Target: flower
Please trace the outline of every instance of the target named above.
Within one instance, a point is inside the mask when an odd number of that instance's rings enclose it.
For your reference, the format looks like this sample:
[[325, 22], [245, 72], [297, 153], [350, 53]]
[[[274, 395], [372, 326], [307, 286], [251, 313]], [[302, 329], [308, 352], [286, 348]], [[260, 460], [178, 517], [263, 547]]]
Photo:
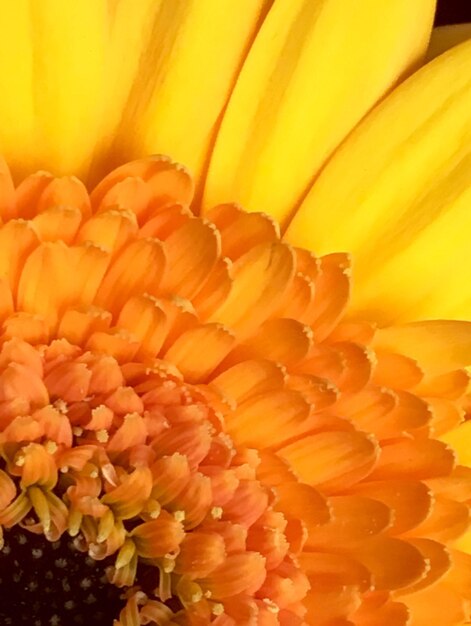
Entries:
[[[57, 1], [32, 5], [35, 31], [32, 45], [25, 6], [11, 7], [2, 42], [3, 48], [22, 42], [17, 79], [0, 104], [0, 136], [7, 161], [0, 168], [0, 499], [2, 623], [151, 625], [283, 626], [456, 626], [469, 620], [471, 557], [468, 529], [471, 494], [471, 458], [468, 450], [470, 349], [469, 293], [459, 267], [467, 268], [466, 220], [471, 44], [454, 49], [401, 84], [344, 138], [380, 97], [417, 64], [428, 40], [434, 2], [355, 3], [339, 21], [340, 1], [255, 3], [183, 2], [120, 2], [110, 5], [111, 49], [104, 44], [107, 13], [96, 0], [75, 7]], [[35, 68], [45, 83], [30, 99], [31, 45], [48, 54]], [[306, 82], [311, 72], [323, 77], [334, 55], [336, 69], [321, 99]], [[190, 164], [197, 177], [165, 156], [144, 156], [158, 146]], [[191, 103], [177, 86], [190, 66]], [[387, 26], [371, 33], [371, 21], [387, 11]], [[197, 96], [209, 87], [212, 98], [203, 112]], [[100, 102], [102, 83], [112, 90], [114, 101]], [[146, 55], [135, 45], [125, 49], [142, 31]], [[352, 94], [352, 85], [365, 73], [363, 88]], [[381, 65], [369, 54], [373, 46], [381, 50]], [[95, 57], [108, 58], [109, 77]], [[351, 50], [338, 45], [347, 32]], [[210, 16], [218, 28], [203, 28]], [[213, 128], [224, 109], [220, 130]]]

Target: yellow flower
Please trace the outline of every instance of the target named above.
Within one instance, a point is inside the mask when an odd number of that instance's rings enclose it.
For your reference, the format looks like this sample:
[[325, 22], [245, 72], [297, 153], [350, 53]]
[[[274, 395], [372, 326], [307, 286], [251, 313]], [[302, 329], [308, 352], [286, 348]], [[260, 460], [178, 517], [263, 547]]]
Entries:
[[469, 449], [471, 337], [468, 244], [471, 136], [471, 43], [464, 43], [413, 74], [426, 51], [434, 10], [433, 0], [323, 0], [83, 0], [79, 1], [1, 2], [0, 55], [5, 69], [0, 75], [0, 150], [6, 157], [0, 169], [0, 624], [141, 626], [458, 626], [470, 619], [471, 543], [468, 529], [471, 494], [471, 454]]

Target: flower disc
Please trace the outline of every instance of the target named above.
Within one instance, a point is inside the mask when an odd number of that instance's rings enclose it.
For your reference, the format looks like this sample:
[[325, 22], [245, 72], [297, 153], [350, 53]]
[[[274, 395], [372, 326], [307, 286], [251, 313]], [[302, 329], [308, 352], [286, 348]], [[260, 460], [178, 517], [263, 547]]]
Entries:
[[[455, 621], [467, 615], [469, 558], [458, 541], [468, 528], [471, 473], [442, 439], [464, 420], [469, 403], [467, 371], [423, 363], [377, 337], [371, 324], [343, 319], [350, 292], [349, 257], [339, 253], [320, 257], [282, 242], [277, 224], [264, 214], [246, 213], [235, 204], [217, 205], [202, 219], [190, 210], [194, 185], [185, 169], [160, 156], [124, 165], [107, 176], [90, 195], [79, 180], [37, 172], [14, 187], [6, 167], [2, 178], [0, 248], [0, 523], [5, 538], [0, 558], [1, 587], [18, 582], [4, 622], [35, 624], [18, 607], [47, 596], [50, 558], [63, 564], [68, 574], [60, 582], [52, 616], [58, 625], [79, 623], [116, 625], [319, 626], [395, 626], [430, 623], [430, 598], [440, 597]], [[63, 587], [73, 575], [74, 606]], [[23, 586], [22, 579], [30, 571], [45, 572]], [[42, 570], [31, 570], [38, 554], [45, 564]], [[91, 592], [97, 602], [95, 613], [86, 602]], [[110, 614], [98, 615], [107, 602]]]

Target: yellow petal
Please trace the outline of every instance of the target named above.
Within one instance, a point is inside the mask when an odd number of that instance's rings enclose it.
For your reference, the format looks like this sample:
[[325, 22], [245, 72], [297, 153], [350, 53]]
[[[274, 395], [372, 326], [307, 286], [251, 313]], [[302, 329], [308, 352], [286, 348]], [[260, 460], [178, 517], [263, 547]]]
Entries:
[[402, 354], [415, 360], [430, 373], [450, 372], [450, 371], [471, 365], [471, 322], [459, 321], [442, 321], [438, 320], [413, 323], [381, 329], [376, 333], [373, 344], [374, 348]]
[[4, 70], [0, 79], [2, 98], [0, 106], [0, 142], [2, 151], [11, 165], [15, 176], [22, 176], [35, 167], [46, 167], [56, 174], [83, 174], [98, 134], [102, 112], [107, 14], [106, 3], [101, 0], [84, 0], [80, 2], [63, 2], [59, 0], [46, 0], [39, 2], [20, 1], [13, 3], [2, 3], [2, 18], [0, 28], [0, 62]]
[[250, 211], [266, 211], [278, 219], [286, 218], [300, 201], [317, 171], [349, 131], [384, 93], [417, 63], [427, 46], [435, 2], [431, 0], [400, 0], [347, 2], [340, 0], [317, 2], [310, 0], [276, 0], [257, 37], [239, 78], [225, 115], [211, 162], [204, 203], [207, 208], [220, 202], [237, 201]]
[[34, 127], [33, 76], [33, 60], [29, 0], [18, 0], [18, 2], [4, 2], [1, 7], [2, 15], [0, 22], [0, 64], [3, 69], [0, 73], [0, 92], [2, 96], [0, 100], [0, 149], [13, 171], [25, 172], [21, 168], [31, 165], [32, 150], [34, 145], [33, 134]]
[[320, 253], [333, 250], [347, 250], [353, 253], [355, 284], [351, 309], [382, 323], [435, 318], [467, 319], [471, 314], [469, 242], [471, 151], [471, 41], [451, 50], [423, 68], [396, 90], [361, 123], [335, 155], [314, 185], [288, 230], [287, 240], [310, 248]]
[[170, 154], [173, 158], [189, 167], [197, 177], [204, 164], [217, 123], [268, 0], [151, 0], [123, 0], [115, 5], [109, 55], [110, 61], [107, 83], [109, 87], [105, 117], [105, 140], [96, 155], [93, 177], [99, 177], [110, 150], [119, 163], [134, 157], [156, 152]]
[[450, 48], [459, 44], [470, 38], [471, 38], [471, 23], [464, 23], [462, 24], [455, 24], [437, 27], [432, 30], [432, 32], [426, 56], [426, 60], [431, 60], [437, 56], [438, 56]]

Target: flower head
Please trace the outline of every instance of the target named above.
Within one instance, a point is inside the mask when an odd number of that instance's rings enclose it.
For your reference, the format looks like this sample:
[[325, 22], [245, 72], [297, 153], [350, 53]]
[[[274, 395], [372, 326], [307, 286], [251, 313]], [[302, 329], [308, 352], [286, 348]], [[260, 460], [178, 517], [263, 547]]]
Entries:
[[[165, 158], [157, 157], [124, 165], [107, 176], [89, 196], [79, 180], [33, 173], [11, 193], [0, 233], [4, 262], [0, 389], [2, 509], [0, 515], [7, 552], [31, 532], [56, 545], [72, 541], [67, 553], [50, 548], [57, 569], [81, 552], [106, 566], [101, 573], [112, 586], [127, 590], [128, 601], [114, 599], [119, 624], [136, 626], [149, 620], [157, 624], [313, 624], [352, 614], [362, 621], [396, 613], [420, 612], [427, 594], [445, 593], [461, 611], [462, 577], [469, 559], [463, 552], [453, 564], [445, 543], [463, 534], [468, 524], [467, 498], [471, 469], [456, 467], [455, 453], [437, 438], [463, 421], [468, 375], [461, 369], [437, 373], [395, 349], [394, 330], [379, 333], [369, 324], [342, 321], [350, 290], [349, 259], [340, 253], [319, 257], [281, 241], [277, 224], [265, 214], [246, 214], [237, 205], [219, 205], [201, 219], [188, 210], [193, 185], [187, 171]], [[86, 566], [76, 572], [86, 598], [105, 583], [91, 579]], [[53, 615], [65, 620], [69, 609], [80, 613], [75, 594], [70, 608], [55, 607]], [[35, 550], [46, 552], [44, 540]]]
[[[23, 44], [17, 79], [0, 103], [0, 140], [8, 161], [0, 167], [0, 548], [1, 623], [185, 626], [426, 626], [456, 626], [469, 620], [471, 460], [466, 444], [471, 416], [469, 294], [454, 267], [465, 266], [467, 234], [462, 227], [467, 199], [471, 44], [464, 44], [416, 73], [359, 122], [379, 98], [414, 70], [425, 50], [435, 3], [430, 0], [354, 3], [281, 0], [222, 4], [211, 0], [192, 2], [87, 2], [76, 5], [51, 1], [11, 10], [1, 46]], [[34, 86], [30, 48], [48, 52], [46, 62], [33, 64], [45, 89]], [[193, 173], [164, 156], [146, 157], [157, 147], [192, 167]], [[371, 29], [386, 12], [388, 28]], [[312, 77], [326, 85], [325, 91], [312, 90]], [[178, 87], [186, 75], [192, 96]], [[441, 264], [431, 270], [430, 250]], [[84, 33], [91, 44], [82, 58]], [[33, 15], [34, 38], [27, 27]]]

